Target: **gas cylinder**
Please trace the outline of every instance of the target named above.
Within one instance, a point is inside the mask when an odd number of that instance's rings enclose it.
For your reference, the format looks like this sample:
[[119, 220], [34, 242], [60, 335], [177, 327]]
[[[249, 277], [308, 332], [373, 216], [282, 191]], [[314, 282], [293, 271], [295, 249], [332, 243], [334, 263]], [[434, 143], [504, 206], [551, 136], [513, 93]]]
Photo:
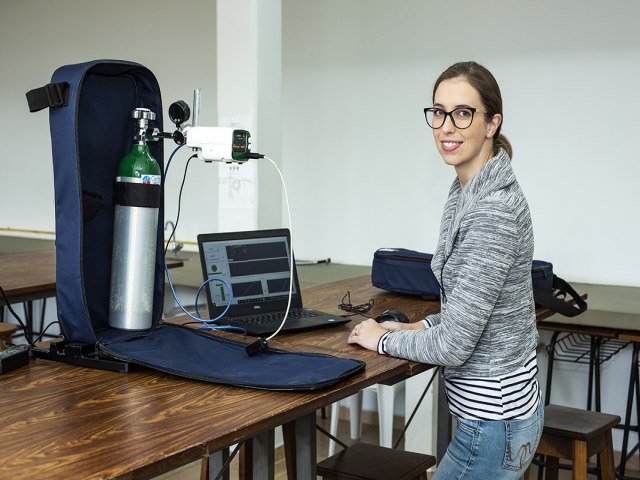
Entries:
[[136, 108], [131, 115], [137, 121], [137, 130], [131, 150], [124, 156], [119, 165], [114, 185], [114, 225], [112, 254], [109, 317], [109, 325], [114, 328], [129, 330], [144, 330], [152, 327], [159, 210], [161, 199], [161, 171], [157, 161], [151, 156], [146, 140], [149, 121], [155, 119], [155, 113], [145, 108]]

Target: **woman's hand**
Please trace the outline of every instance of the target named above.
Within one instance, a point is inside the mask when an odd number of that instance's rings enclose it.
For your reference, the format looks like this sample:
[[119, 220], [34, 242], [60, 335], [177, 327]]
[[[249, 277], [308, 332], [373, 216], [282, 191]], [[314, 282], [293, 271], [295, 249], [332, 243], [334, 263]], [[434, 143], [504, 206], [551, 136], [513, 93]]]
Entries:
[[347, 343], [352, 344], [358, 344], [365, 348], [373, 351], [377, 351], [379, 340], [388, 330], [423, 330], [425, 327], [423, 322], [408, 323], [403, 323], [392, 321], [386, 321], [378, 324], [374, 319], [368, 319], [356, 326], [349, 335]]
[[370, 318], [355, 326], [349, 335], [347, 343], [352, 344], [358, 344], [369, 350], [377, 351], [378, 343], [383, 334], [387, 332], [388, 330], [384, 328], [373, 319]]

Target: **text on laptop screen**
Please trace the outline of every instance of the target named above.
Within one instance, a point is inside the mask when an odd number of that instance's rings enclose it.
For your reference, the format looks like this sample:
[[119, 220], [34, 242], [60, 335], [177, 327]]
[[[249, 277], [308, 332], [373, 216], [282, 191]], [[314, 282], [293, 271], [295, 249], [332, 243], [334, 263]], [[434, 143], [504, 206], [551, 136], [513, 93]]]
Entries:
[[[214, 242], [204, 242], [202, 246], [208, 278], [220, 278], [224, 280], [231, 286], [233, 294], [233, 305], [249, 306], [253, 303], [263, 305], [267, 302], [287, 299], [289, 291], [290, 267], [290, 251], [286, 236], [278, 237], [222, 240]], [[226, 285], [213, 281], [208, 284], [212, 302], [216, 306], [226, 306], [228, 302], [228, 291]], [[293, 284], [293, 294], [297, 293]]]

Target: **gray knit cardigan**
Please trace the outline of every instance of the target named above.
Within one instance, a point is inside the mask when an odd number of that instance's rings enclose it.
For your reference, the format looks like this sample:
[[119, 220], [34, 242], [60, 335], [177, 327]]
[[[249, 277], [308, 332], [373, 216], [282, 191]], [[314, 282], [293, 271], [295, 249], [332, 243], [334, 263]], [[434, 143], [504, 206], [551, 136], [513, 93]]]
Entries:
[[387, 354], [420, 362], [444, 366], [444, 374], [447, 378], [466, 376], [493, 377], [510, 373], [523, 365], [525, 359], [536, 347], [538, 339], [532, 290], [531, 269], [534, 246], [532, 225], [528, 205], [513, 172], [509, 156], [502, 150], [490, 159], [462, 190], [457, 178], [454, 182], [444, 209], [439, 240], [432, 263], [432, 270], [444, 290], [441, 312], [426, 318], [431, 327], [421, 330], [393, 331], [388, 337], [385, 348]]

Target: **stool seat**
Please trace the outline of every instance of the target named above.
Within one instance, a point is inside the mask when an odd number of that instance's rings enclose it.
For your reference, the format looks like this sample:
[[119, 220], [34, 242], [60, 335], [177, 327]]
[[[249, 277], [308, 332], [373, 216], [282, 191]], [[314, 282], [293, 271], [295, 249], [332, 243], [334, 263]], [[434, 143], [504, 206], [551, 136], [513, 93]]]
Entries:
[[426, 480], [426, 470], [436, 464], [436, 458], [432, 456], [413, 452], [402, 451], [370, 444], [359, 442], [324, 460], [317, 465], [317, 475], [325, 479], [338, 480]]
[[14, 324], [4, 322], [0, 322], [0, 351], [4, 350], [6, 343], [11, 341], [13, 335], [17, 330], [17, 326]]
[[557, 478], [559, 459], [573, 460], [573, 479], [587, 479], [587, 459], [596, 454], [598, 455], [603, 480], [615, 480], [615, 475], [611, 429], [621, 421], [620, 417], [615, 415], [555, 405], [546, 405], [545, 410], [544, 426], [541, 439], [536, 453], [547, 456], [547, 478]]

